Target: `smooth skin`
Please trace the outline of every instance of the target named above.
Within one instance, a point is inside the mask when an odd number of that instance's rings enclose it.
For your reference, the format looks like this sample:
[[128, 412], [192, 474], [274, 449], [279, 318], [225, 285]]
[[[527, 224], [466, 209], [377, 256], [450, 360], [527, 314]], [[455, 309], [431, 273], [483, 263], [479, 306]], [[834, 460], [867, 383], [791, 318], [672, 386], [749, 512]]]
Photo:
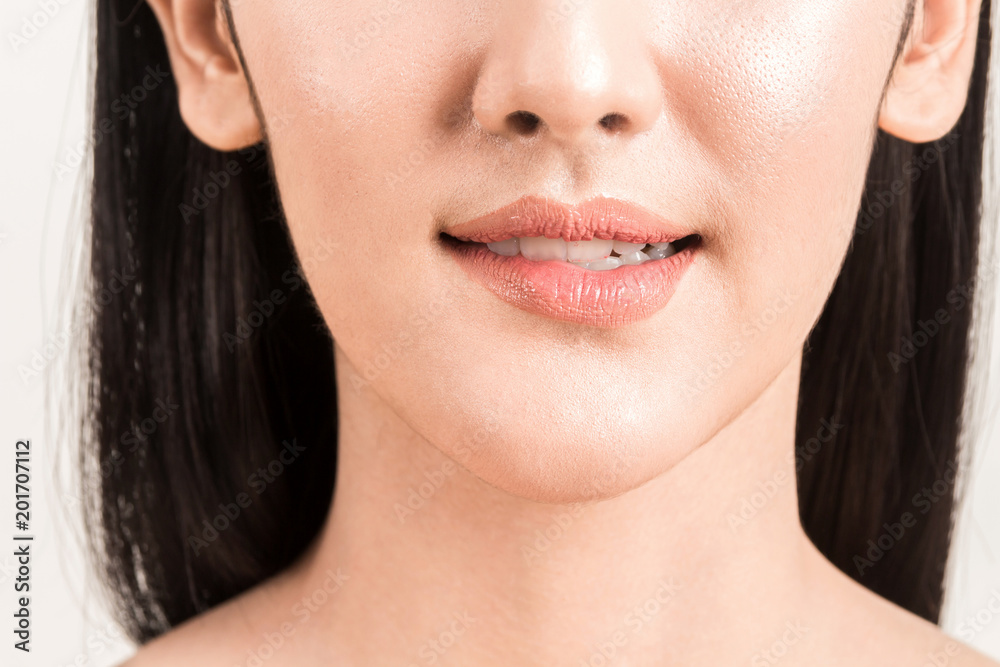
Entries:
[[[219, 5], [209, 0], [148, 0], [164, 29], [183, 119], [198, 138], [217, 149], [234, 150], [267, 136], [291, 234], [335, 343], [340, 431], [339, 461], [332, 513], [315, 543], [291, 569], [143, 646], [128, 667], [164, 665], [380, 665], [593, 666], [613, 652], [616, 665], [927, 665], [1000, 665], [871, 592], [834, 568], [808, 541], [798, 519], [793, 451], [801, 349], [829, 294], [852, 237], [876, 125], [903, 139], [921, 143], [945, 136], [962, 112], [973, 63], [979, 0], [921, 0], [913, 29], [883, 98], [907, 0], [769, 0], [662, 2], [607, 0], [365, 0], [280, 2], [239, 0], [232, 7], [236, 31], [262, 111], [266, 134]], [[437, 240], [443, 227], [482, 215], [529, 193], [575, 203], [602, 193], [639, 203], [703, 236], [701, 251], [666, 307], [647, 320], [619, 329], [598, 329], [540, 317], [515, 309], [468, 279]], [[734, 522], [744, 503], [764, 487], [771, 497], [747, 519]], [[511, 113], [529, 110], [542, 120], [530, 135]], [[625, 120], [612, 129], [598, 122], [611, 112]]]

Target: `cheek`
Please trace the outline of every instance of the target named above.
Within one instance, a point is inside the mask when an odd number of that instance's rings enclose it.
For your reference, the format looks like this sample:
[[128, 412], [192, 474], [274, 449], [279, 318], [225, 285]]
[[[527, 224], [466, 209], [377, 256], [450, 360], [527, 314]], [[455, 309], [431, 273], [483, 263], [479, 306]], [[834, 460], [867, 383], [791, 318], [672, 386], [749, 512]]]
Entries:
[[673, 113], [702, 150], [705, 216], [717, 235], [713, 240], [716, 252], [706, 253], [706, 278], [724, 301], [706, 313], [714, 330], [734, 334], [734, 328], [756, 320], [790, 286], [804, 294], [791, 311], [796, 320], [783, 328], [789, 338], [801, 339], [818, 316], [837, 275], [852, 235], [874, 137], [879, 99], [895, 46], [901, 19], [893, 2], [850, 0], [835, 3], [766, 1], [710, 19], [705, 16], [678, 18], [677, 25], [695, 25], [699, 28], [660, 36], [685, 45], [662, 61]]
[[692, 344], [683, 347], [685, 385], [691, 391], [676, 398], [678, 412], [700, 415], [693, 442], [709, 436], [748, 405], [794, 356], [822, 311], [852, 237], [871, 149], [880, 94], [892, 57], [899, 25], [885, 5], [866, 1], [834, 3], [760, 2], [753, 11], [720, 19], [729, 33], [725, 40], [713, 36], [712, 28], [691, 32], [683, 55], [665, 60], [664, 71], [673, 87], [671, 102], [674, 113], [703, 150], [705, 219], [716, 234], [704, 255], [696, 294], [689, 289], [676, 307], [698, 312], [696, 328], [672, 332]]
[[[305, 2], [308, 7], [295, 12], [274, 4], [261, 5], [248, 31], [260, 45], [257, 68], [250, 62], [265, 116], [283, 208], [300, 258], [322, 253], [323, 259], [303, 268], [336, 338], [373, 338], [368, 333], [403, 324], [410, 318], [404, 307], [419, 293], [432, 300], [441, 287], [420, 268], [430, 262], [433, 198], [444, 191], [436, 164], [453, 162], [456, 139], [449, 139], [447, 91], [441, 91], [442, 69], [454, 78], [452, 59], [459, 45], [442, 34], [442, 27], [461, 23], [462, 14], [450, 17], [445, 9], [428, 10], [425, 3], [399, 0], [377, 3], [365, 1], [339, 3]], [[439, 35], [441, 39], [425, 40], [426, 35]], [[375, 307], [393, 301], [394, 307]], [[333, 246], [334, 253], [319, 252]]]

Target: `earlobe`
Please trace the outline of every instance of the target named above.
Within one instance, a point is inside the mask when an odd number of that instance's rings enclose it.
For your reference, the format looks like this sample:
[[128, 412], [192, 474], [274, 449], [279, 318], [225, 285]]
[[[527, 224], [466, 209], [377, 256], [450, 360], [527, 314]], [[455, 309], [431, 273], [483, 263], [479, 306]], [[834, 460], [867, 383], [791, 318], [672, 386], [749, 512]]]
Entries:
[[917, 0], [913, 25], [886, 90], [880, 111], [878, 126], [888, 133], [913, 143], [923, 143], [939, 139], [955, 126], [964, 109], [976, 52], [981, 0]]
[[189, 130], [204, 143], [220, 151], [231, 151], [257, 143], [262, 139], [262, 131], [255, 111], [247, 81], [228, 32], [220, 0], [146, 0], [156, 15], [164, 36], [178, 91], [180, 113]]

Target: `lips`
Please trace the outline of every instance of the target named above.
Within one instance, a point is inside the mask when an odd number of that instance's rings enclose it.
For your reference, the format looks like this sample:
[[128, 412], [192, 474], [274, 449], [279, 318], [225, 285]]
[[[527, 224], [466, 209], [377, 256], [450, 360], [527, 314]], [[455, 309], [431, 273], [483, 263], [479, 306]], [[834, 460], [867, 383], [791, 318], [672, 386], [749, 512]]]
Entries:
[[485, 243], [497, 242], [516, 237], [533, 237], [562, 238], [568, 242], [595, 239], [617, 240], [629, 243], [650, 243], [673, 242], [691, 234], [645, 209], [615, 198], [597, 197], [575, 206], [571, 206], [542, 197], [526, 196], [506, 206], [479, 218], [444, 229], [449, 236], [462, 241]]
[[[618, 199], [598, 197], [573, 206], [545, 198], [528, 196], [484, 216], [446, 228], [441, 235], [442, 243], [468, 276], [506, 302], [525, 311], [550, 318], [603, 328], [616, 328], [646, 319], [666, 305], [700, 248], [701, 238], [646, 209]], [[561, 238], [569, 242], [601, 239], [635, 243], [672, 243], [677, 250], [671, 256], [634, 265], [623, 265], [610, 270], [596, 271], [562, 260], [531, 260], [520, 255], [506, 256], [493, 252], [485, 244], [523, 237]]]

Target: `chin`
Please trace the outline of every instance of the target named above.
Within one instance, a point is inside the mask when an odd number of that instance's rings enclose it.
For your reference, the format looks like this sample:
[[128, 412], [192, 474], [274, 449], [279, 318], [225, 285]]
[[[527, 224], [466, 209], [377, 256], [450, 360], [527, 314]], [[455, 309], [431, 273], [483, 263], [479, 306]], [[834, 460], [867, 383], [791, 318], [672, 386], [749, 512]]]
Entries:
[[483, 482], [512, 496], [541, 503], [564, 504], [603, 500], [615, 497], [635, 489], [668, 470], [693, 449], [674, 440], [668, 448], [646, 428], [618, 430], [612, 435], [600, 428], [581, 428], [568, 424], [534, 424], [528, 429], [514, 425], [496, 428], [473, 449], [471, 443], [451, 443], [442, 451]]

